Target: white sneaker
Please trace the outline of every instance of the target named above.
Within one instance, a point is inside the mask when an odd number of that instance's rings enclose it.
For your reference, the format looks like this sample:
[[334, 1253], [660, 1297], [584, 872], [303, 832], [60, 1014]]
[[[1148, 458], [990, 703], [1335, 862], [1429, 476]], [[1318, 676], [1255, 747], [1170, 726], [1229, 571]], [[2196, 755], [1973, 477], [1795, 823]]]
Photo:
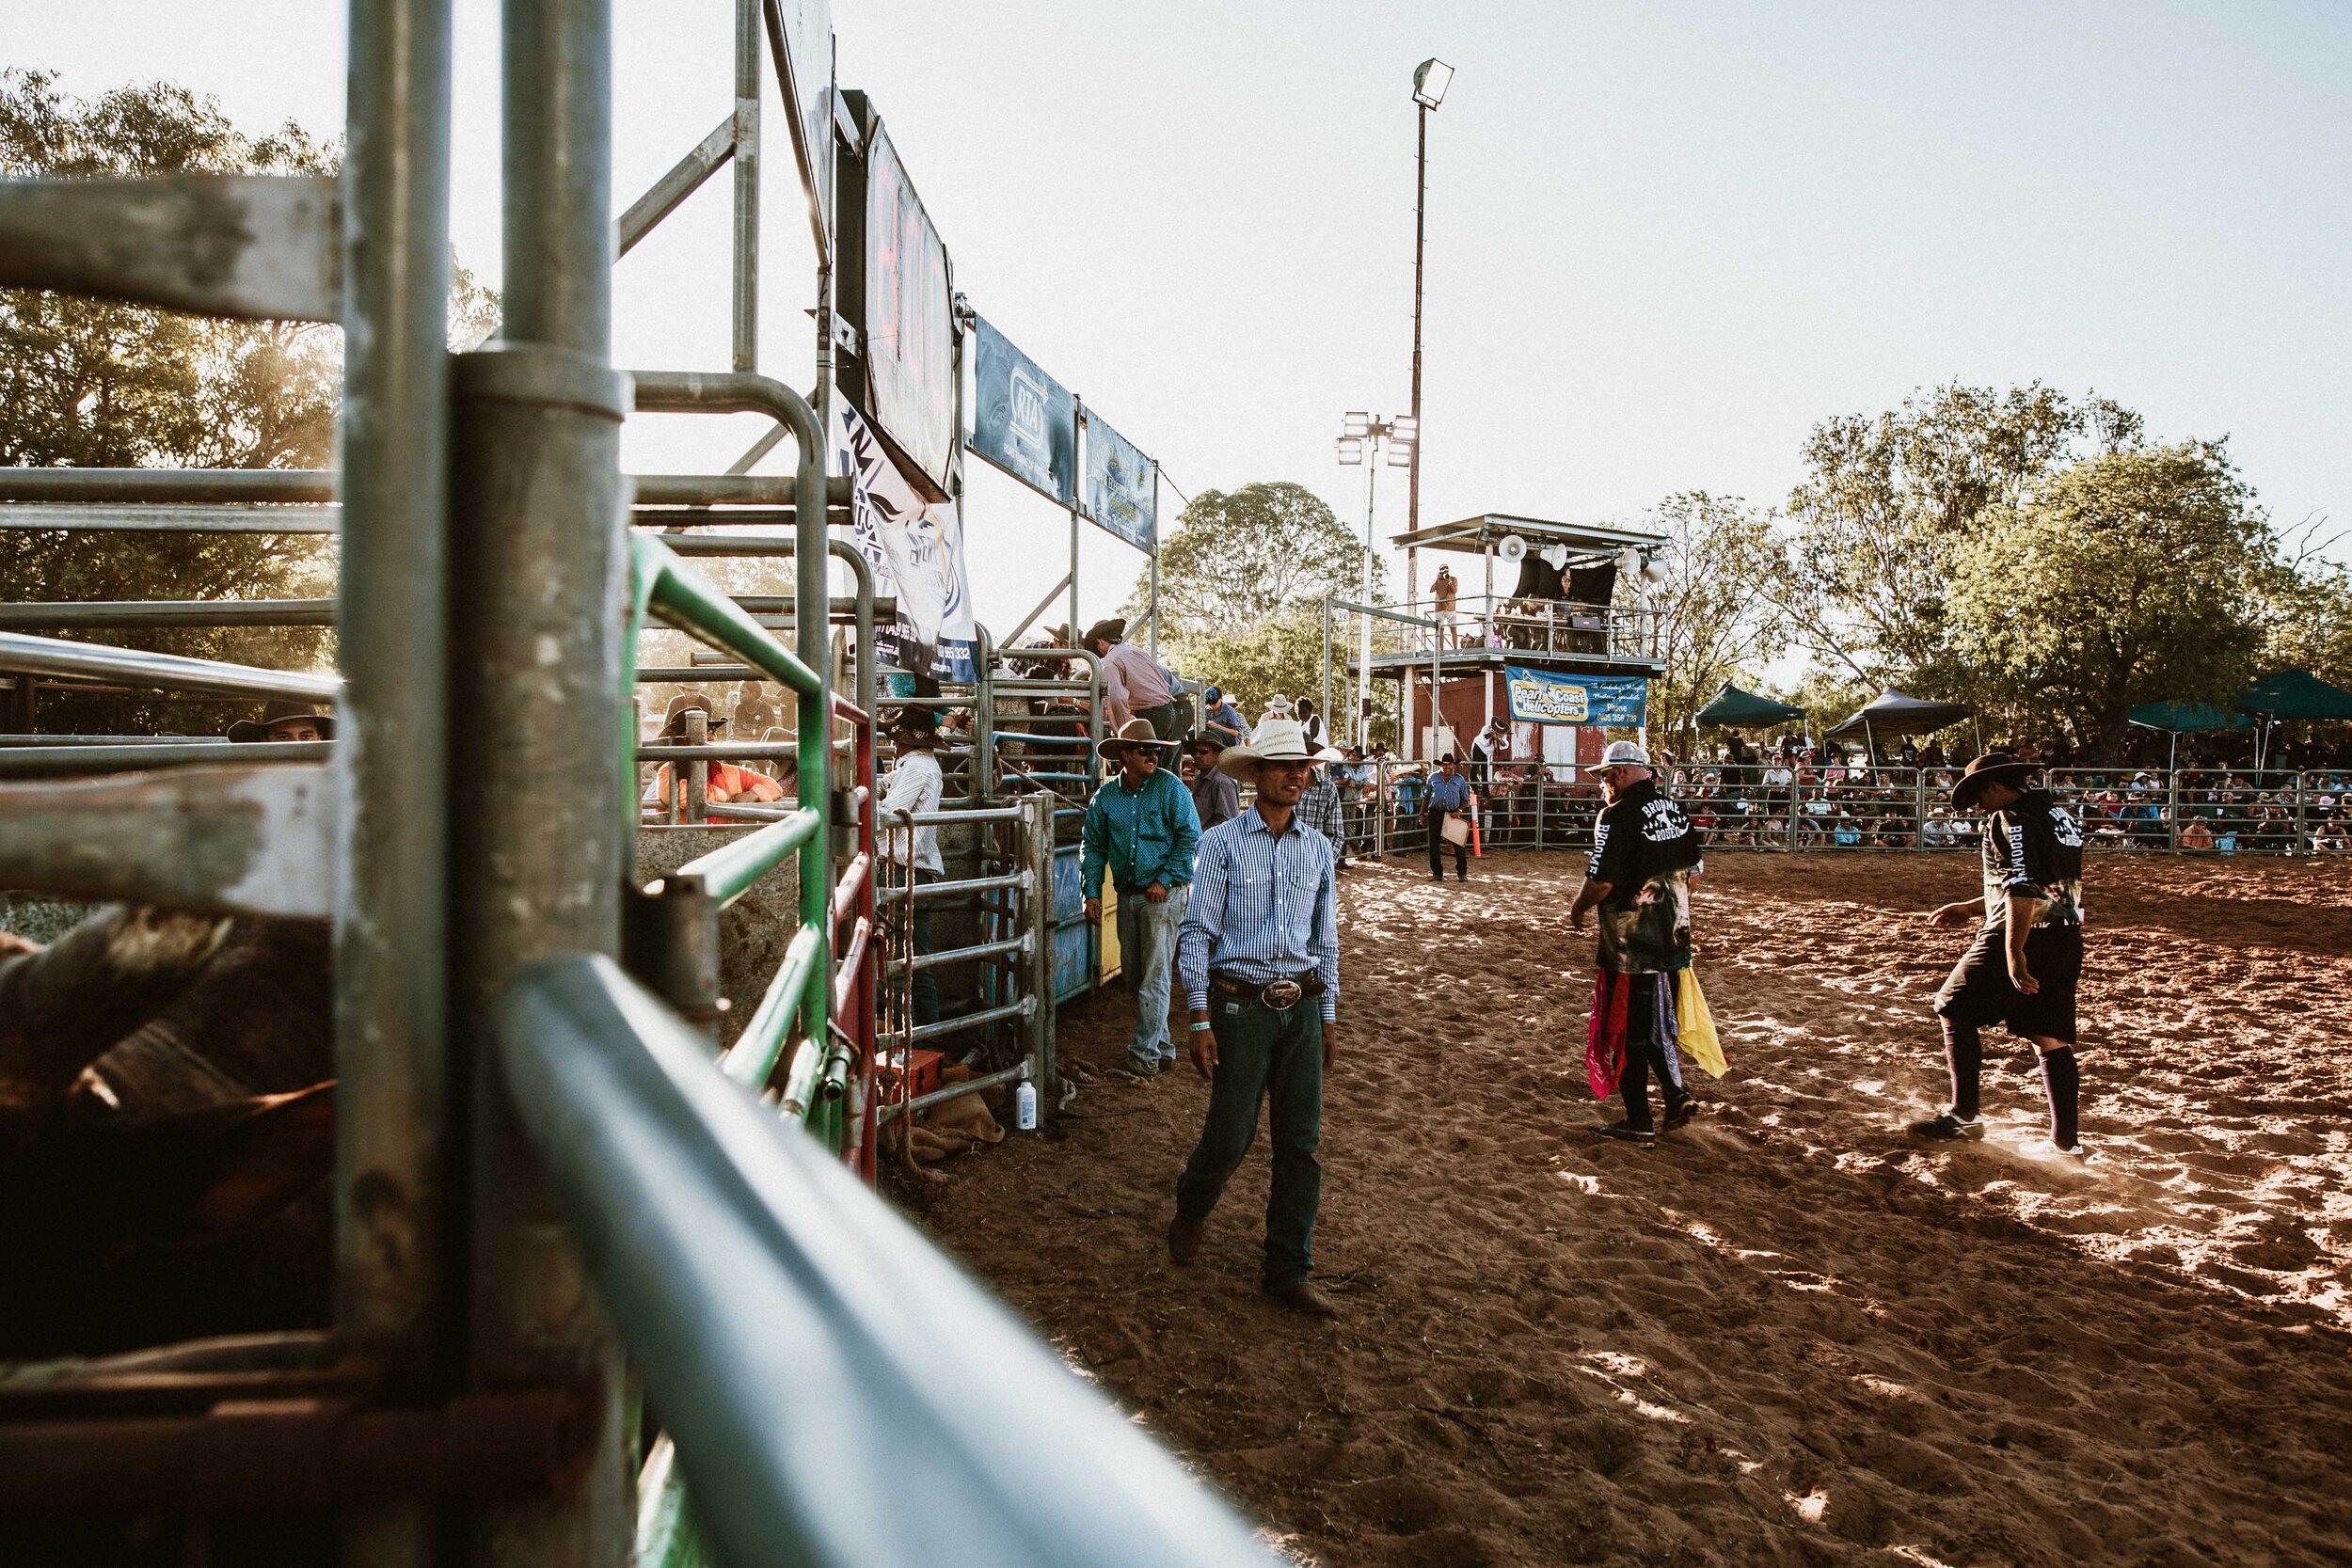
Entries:
[[2048, 1138], [2027, 1141], [2020, 1146], [2020, 1152], [2030, 1158], [2042, 1159], [2062, 1159], [2079, 1163], [2087, 1163], [2090, 1157], [2085, 1147], [2080, 1143], [2068, 1147], [2058, 1146]]

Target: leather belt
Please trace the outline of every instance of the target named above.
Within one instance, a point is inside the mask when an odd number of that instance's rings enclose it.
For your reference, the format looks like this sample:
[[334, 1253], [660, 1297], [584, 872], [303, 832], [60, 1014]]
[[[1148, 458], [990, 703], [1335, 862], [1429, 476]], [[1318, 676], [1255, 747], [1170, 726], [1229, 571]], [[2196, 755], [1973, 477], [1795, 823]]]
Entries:
[[1210, 983], [1213, 990], [1255, 1001], [1273, 1011], [1287, 1012], [1305, 997], [1322, 994], [1326, 988], [1317, 974], [1311, 971], [1303, 976], [1261, 983], [1212, 974]]

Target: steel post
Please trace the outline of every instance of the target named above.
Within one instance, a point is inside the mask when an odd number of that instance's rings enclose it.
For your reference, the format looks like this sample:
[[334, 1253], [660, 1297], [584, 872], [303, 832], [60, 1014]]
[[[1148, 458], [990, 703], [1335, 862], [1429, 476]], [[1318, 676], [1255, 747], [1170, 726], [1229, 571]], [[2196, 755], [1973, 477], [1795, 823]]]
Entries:
[[1033, 945], [1031, 981], [1038, 1006], [1029, 1022], [1041, 1121], [1054, 1114], [1059, 1103], [1057, 1053], [1055, 923], [1055, 795], [1041, 792], [1025, 797], [1031, 815], [1026, 829], [1036, 881], [1028, 911]]
[[458, 360], [453, 493], [468, 515], [451, 535], [458, 582], [449, 699], [454, 774], [472, 783], [476, 805], [457, 818], [457, 862], [472, 873], [454, 903], [453, 1025], [471, 1090], [473, 1140], [469, 1372], [477, 1387], [569, 1386], [588, 1401], [586, 1461], [572, 1484], [544, 1498], [485, 1505], [470, 1517], [472, 1560], [485, 1568], [623, 1568], [633, 1547], [630, 1449], [619, 1354], [537, 1157], [525, 1138], [489, 1036], [517, 974], [553, 956], [617, 953], [627, 824], [621, 817], [622, 633], [627, 615], [628, 497], [617, 463], [627, 381], [611, 367], [611, 0], [507, 0], [504, 10], [504, 281], [502, 341]]
[[762, 22], [760, 0], [736, 0], [734, 78], [734, 170], [732, 236], [732, 304], [733, 370], [752, 372], [757, 369], [757, 339]]

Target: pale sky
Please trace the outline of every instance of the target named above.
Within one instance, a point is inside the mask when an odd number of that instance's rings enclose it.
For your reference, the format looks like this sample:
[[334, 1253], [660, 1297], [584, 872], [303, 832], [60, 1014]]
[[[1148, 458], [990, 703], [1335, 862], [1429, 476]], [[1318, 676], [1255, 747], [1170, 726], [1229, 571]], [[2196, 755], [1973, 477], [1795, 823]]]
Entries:
[[[1363, 470], [1336, 467], [1331, 444], [1344, 410], [1403, 411], [1409, 383], [1414, 64], [1434, 54], [1459, 72], [1431, 128], [1423, 518], [1502, 510], [1581, 522], [1628, 516], [1681, 488], [1781, 500], [1817, 420], [1891, 407], [1915, 388], [1948, 380], [2097, 389], [2143, 411], [2156, 439], [2222, 436], [2276, 520], [2352, 516], [2352, 5], [1684, 4], [1122, 3], [1119, 0], [834, 0], [842, 84], [872, 94], [975, 306], [1192, 491], [1282, 478], [1310, 485], [1360, 530]], [[316, 0], [84, 0], [70, 8], [3, 0], [7, 64], [56, 68], [74, 92], [160, 76], [212, 94], [254, 130], [292, 117], [321, 135], [342, 127], [342, 10]], [[730, 84], [730, 5], [622, 3], [619, 9], [616, 211], [723, 117]], [[615, 356], [625, 368], [725, 367], [723, 173], [619, 265]], [[980, 617], [1005, 630], [1060, 572], [1065, 518], [974, 461], [966, 523]], [[496, 5], [460, 0], [455, 243], [490, 281], [498, 275]], [[807, 386], [814, 261], [782, 117], [770, 115], [763, 370]], [[634, 421], [626, 458], [638, 470], [722, 467], [759, 428], [749, 420]], [[1140, 556], [1089, 529], [1082, 612], [1108, 613], [1131, 585]], [[1403, 526], [1403, 471], [1381, 470], [1380, 533]]]

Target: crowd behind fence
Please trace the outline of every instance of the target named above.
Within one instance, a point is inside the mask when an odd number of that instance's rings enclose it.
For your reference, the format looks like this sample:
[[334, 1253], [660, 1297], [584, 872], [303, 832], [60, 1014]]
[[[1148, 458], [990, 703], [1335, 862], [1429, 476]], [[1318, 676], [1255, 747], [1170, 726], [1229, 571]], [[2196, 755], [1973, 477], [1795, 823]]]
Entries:
[[[2187, 768], [2177, 769], [2051, 768], [2045, 785], [2080, 820], [2088, 850], [2316, 856], [2352, 851], [2352, 768], [2269, 769]], [[1974, 850], [1979, 845], [1979, 818], [1948, 803], [1958, 769], [1770, 764], [1668, 768], [1660, 781], [1705, 832], [1710, 848], [1775, 851], [1842, 850]], [[1506, 765], [1474, 780], [1480, 846], [1487, 849], [1589, 849], [1601, 798], [1597, 783], [1564, 766]], [[1422, 852], [1428, 843], [1422, 807], [1428, 770], [1419, 766], [1336, 766], [1344, 841], [1350, 855]]]

